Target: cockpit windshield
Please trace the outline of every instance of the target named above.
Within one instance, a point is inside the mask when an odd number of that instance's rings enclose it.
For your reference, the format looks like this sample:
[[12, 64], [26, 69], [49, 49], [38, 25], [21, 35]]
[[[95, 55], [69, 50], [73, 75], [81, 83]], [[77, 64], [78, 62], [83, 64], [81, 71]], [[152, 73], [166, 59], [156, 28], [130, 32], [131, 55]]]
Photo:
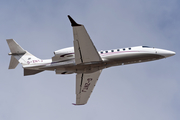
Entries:
[[151, 48], [153, 47], [147, 46], [141, 46], [144, 48]]

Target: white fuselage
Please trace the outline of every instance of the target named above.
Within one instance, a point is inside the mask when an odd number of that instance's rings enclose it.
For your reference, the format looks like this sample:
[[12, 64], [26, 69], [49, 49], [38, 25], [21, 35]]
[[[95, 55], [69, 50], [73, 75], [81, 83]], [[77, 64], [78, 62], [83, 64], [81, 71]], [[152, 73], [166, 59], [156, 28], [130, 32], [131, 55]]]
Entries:
[[[52, 59], [46, 60], [36, 61], [38, 60], [31, 60], [28, 65], [24, 65], [23, 67], [27, 69], [46, 70], [55, 70], [56, 72], [56, 74], [62, 74], [81, 73], [90, 73], [106, 68], [113, 66], [130, 64], [137, 63], [145, 62], [150, 61], [156, 60], [164, 58], [169, 57], [175, 54], [176, 53], [171, 51], [145, 46], [139, 46], [135, 47], [132, 47], [120, 49], [115, 49], [104, 51], [100, 51], [99, 54], [103, 60], [100, 62], [93, 61], [89, 63], [75, 64], [75, 60], [74, 49], [73, 47], [63, 49], [58, 52], [59, 51], [55, 51], [55, 55]], [[56, 52], [58, 53], [56, 56]]]

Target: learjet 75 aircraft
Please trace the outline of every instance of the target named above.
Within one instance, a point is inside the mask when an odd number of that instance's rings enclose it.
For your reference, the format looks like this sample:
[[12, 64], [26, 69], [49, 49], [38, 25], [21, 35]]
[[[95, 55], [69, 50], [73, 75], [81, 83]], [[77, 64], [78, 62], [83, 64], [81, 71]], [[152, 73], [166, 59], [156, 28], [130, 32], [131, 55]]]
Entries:
[[52, 59], [43, 60], [36, 57], [27, 51], [23, 49], [20, 45], [12, 39], [7, 39], [8, 44], [11, 52], [8, 54], [12, 56], [11, 57], [9, 69], [15, 69], [19, 62], [22, 64], [24, 71], [24, 76], [36, 74], [46, 70], [54, 71], [58, 74], [69, 74], [76, 73], [76, 101], [75, 105], [82, 105], [86, 104], [101, 73], [103, 69], [108, 68], [114, 66], [131, 64], [144, 62], [156, 60], [169, 57], [175, 55], [175, 52], [167, 50], [146, 46], [141, 46], [118, 49], [114, 49], [103, 51], [98, 52], [92, 41], [89, 36], [84, 26], [75, 22], [72, 18], [68, 15], [71, 25], [73, 29], [74, 43], [74, 47], [70, 47], [58, 50], [54, 52]]

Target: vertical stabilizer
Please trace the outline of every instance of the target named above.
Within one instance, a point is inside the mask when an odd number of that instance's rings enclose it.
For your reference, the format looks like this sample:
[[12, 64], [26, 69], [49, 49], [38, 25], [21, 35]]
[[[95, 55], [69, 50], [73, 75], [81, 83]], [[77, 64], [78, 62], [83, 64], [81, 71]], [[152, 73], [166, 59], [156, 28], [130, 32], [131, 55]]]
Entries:
[[21, 63], [23, 66], [29, 64], [33, 64], [32, 60], [33, 62], [33, 60], [36, 61], [40, 61], [40, 59], [36, 57], [27, 51], [22, 48], [15, 40], [11, 39], [8, 39], [6, 40], [7, 42], [11, 52], [8, 54], [11, 55], [11, 61], [10, 59], [9, 69], [13, 69], [17, 67], [16, 66], [19, 64], [17, 63]]
[[19, 45], [17, 44], [19, 43], [15, 43], [17, 42], [12, 39], [6, 39], [7, 42], [9, 46], [11, 53], [12, 54], [22, 54], [27, 52]]

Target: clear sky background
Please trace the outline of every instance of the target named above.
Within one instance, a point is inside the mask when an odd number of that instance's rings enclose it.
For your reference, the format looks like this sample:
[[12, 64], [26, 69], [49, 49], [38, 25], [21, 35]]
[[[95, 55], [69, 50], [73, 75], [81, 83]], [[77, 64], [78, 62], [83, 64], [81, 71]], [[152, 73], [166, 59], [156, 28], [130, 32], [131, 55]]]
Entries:
[[[0, 120], [106, 120], [180, 120], [180, 58], [179, 54], [180, 48], [180, 1], [176, 0], [97, 0], [92, 0], [88, 1], [80, 0], [0, 0], [0, 67]], [[105, 50], [142, 45], [146, 45], [169, 50], [175, 51], [176, 55], [169, 58], [151, 62], [114, 67], [103, 70], [95, 88], [87, 104], [83, 106], [74, 106], [70, 103], [75, 103], [76, 98], [75, 93], [75, 74], [67, 75], [57, 75], [53, 72], [46, 71], [33, 76], [23, 76], [23, 70], [20, 64], [15, 70], [8, 70], [10, 56], [8, 56], [9, 50], [6, 40], [12, 38], [18, 42], [23, 48], [41, 59], [52, 58], [53, 52], [59, 49], [73, 46], [73, 38], [72, 29], [69, 21], [66, 15], [70, 15], [79, 23], [84, 24], [90, 36], [98, 50]]]

